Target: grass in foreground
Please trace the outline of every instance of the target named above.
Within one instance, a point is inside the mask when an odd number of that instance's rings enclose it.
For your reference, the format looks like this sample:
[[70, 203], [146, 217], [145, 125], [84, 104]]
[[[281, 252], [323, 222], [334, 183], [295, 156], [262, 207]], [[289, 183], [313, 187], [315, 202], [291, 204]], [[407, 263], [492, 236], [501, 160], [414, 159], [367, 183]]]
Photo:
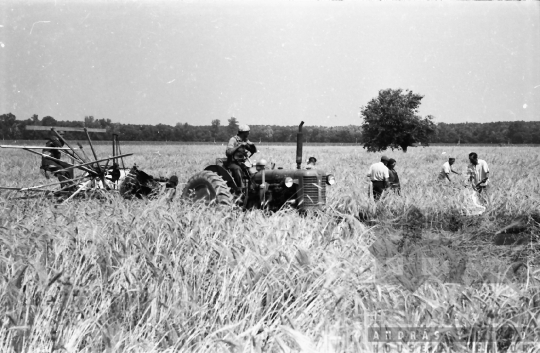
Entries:
[[[376, 323], [394, 327], [453, 326], [478, 329], [481, 335], [490, 324], [497, 328], [500, 352], [522, 332], [531, 343], [539, 341], [532, 334], [540, 307], [536, 241], [538, 227], [533, 216], [538, 209], [540, 188], [536, 163], [525, 162], [526, 151], [510, 148], [476, 151], [491, 165], [493, 182], [487, 212], [477, 217], [463, 217], [459, 212], [464, 200], [461, 191], [445, 188], [431, 181], [443, 163], [442, 148], [416, 149], [407, 154], [395, 153], [403, 186], [403, 197], [390, 196], [376, 206], [367, 199], [366, 169], [378, 157], [361, 151], [338, 147], [307, 148], [306, 155], [315, 155], [324, 169], [333, 171], [340, 183], [329, 191], [328, 212], [303, 217], [286, 210], [267, 217], [259, 212], [231, 211], [167, 200], [129, 202], [113, 196], [103, 201], [77, 201], [60, 209], [42, 199], [15, 201], [0, 197], [0, 268], [3, 275], [0, 283], [2, 322], [0, 332], [2, 351], [197, 351], [265, 351], [344, 352], [373, 351], [366, 329]], [[369, 247], [383, 238], [388, 246], [416, 247], [427, 239], [443, 239], [445, 248], [468, 259], [462, 281], [447, 281], [448, 271], [440, 271], [412, 292], [398, 276], [383, 277], [381, 273], [391, 273], [391, 263], [384, 267], [373, 255]], [[173, 146], [155, 155], [143, 145], [134, 161], [151, 174], [168, 176], [175, 171], [182, 182], [221, 152], [219, 148], [195, 146]], [[37, 179], [36, 160], [11, 157], [1, 159], [3, 185], [20, 185]], [[528, 226], [521, 232], [532, 237], [522, 245], [494, 246], [493, 234], [520, 216], [527, 216]], [[262, 148], [262, 158], [286, 157], [280, 165], [292, 167], [294, 160], [292, 147]], [[467, 351], [467, 344], [450, 335], [433, 343], [434, 350], [449, 346], [454, 351]], [[455, 149], [458, 155], [457, 170], [463, 169], [468, 149]], [[436, 265], [443, 269], [453, 262], [442, 255]], [[415, 209], [420, 222], [406, 217]], [[523, 263], [516, 271], [510, 266]]]

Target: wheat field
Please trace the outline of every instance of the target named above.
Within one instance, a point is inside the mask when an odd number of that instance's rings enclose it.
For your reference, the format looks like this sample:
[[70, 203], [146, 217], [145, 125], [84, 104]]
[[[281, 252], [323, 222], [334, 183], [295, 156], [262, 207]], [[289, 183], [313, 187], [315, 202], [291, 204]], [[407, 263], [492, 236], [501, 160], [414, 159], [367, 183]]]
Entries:
[[[417, 328], [460, 327], [460, 334], [452, 331], [430, 339], [425, 346], [411, 338], [403, 351], [450, 352], [539, 352], [540, 276], [537, 239], [540, 227], [540, 155], [537, 147], [438, 147], [412, 148], [406, 153], [391, 150], [384, 154], [396, 160], [402, 187], [402, 195], [388, 194], [377, 204], [368, 198], [367, 168], [382, 155], [369, 153], [357, 146], [304, 146], [304, 160], [313, 155], [318, 159], [318, 167], [336, 175], [337, 184], [328, 188], [326, 211], [301, 215], [287, 208], [273, 214], [192, 204], [178, 198], [183, 184], [178, 185], [177, 197], [126, 201], [113, 192], [100, 199], [74, 200], [63, 206], [44, 198], [17, 199], [23, 195], [10, 191], [0, 191], [0, 299], [1, 303], [0, 352], [382, 352], [384, 347], [373, 339], [371, 327], [397, 327], [409, 332]], [[225, 146], [123, 145], [123, 153], [135, 153], [125, 161], [154, 176], [178, 176], [181, 183], [224, 154]], [[490, 165], [491, 188], [481, 200], [487, 209], [481, 216], [466, 216], [470, 190], [463, 187], [466, 177], [452, 174], [453, 186], [435, 180], [448, 155], [456, 155], [455, 171], [465, 173], [468, 153], [474, 151]], [[47, 182], [39, 173], [39, 158], [20, 151], [1, 149], [0, 154], [0, 186], [30, 186]], [[295, 152], [293, 146], [261, 146], [253, 159], [265, 159], [285, 168], [295, 168]], [[408, 275], [414, 251], [424, 244], [437, 244], [429, 260], [422, 260], [422, 277]], [[377, 256], [373, 249], [413, 249], [397, 270]], [[495, 245], [495, 235], [510, 224], [509, 234], [526, 240], [510, 245]], [[399, 342], [389, 341], [386, 351], [399, 351]], [[108, 146], [98, 146], [99, 156], [110, 154]]]

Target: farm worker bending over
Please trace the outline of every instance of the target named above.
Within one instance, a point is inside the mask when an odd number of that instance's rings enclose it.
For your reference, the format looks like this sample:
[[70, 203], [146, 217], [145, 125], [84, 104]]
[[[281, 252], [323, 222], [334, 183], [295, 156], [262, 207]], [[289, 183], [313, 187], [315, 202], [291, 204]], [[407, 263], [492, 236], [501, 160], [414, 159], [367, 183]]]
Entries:
[[388, 187], [389, 174], [389, 170], [387, 166], [389, 159], [385, 156], [381, 156], [381, 162], [375, 163], [371, 165], [367, 174], [367, 177], [370, 177], [372, 184], [373, 188], [373, 194], [374, 200], [379, 200], [381, 196], [384, 189]]
[[231, 172], [237, 187], [236, 193], [239, 194], [243, 188], [242, 171], [242, 165], [247, 157], [247, 150], [253, 154], [257, 152], [255, 145], [251, 141], [247, 140], [251, 129], [248, 125], [240, 125], [238, 129], [238, 133], [229, 140], [226, 151], [226, 155], [228, 159], [228, 167]]
[[396, 160], [394, 159], [389, 159], [387, 166], [389, 171], [389, 178], [388, 180], [390, 188], [395, 191], [399, 196], [400, 193], [400, 185], [398, 173], [395, 170]]
[[487, 163], [483, 160], [479, 159], [476, 153], [473, 152], [469, 154], [469, 159], [471, 163], [468, 167], [469, 180], [474, 190], [480, 193], [487, 187], [489, 180], [489, 169]]
[[455, 159], [454, 157], [450, 157], [448, 161], [449, 162], [444, 163], [441, 171], [439, 175], [439, 180], [443, 180], [447, 179], [450, 183], [451, 181], [451, 180], [449, 176], [450, 172], [454, 173], [458, 175], [462, 175], [459, 173], [453, 170], [451, 166], [455, 163]]
[[[42, 157], [42, 161], [40, 169], [41, 173], [48, 179], [50, 179], [50, 173], [57, 177], [60, 182], [62, 182], [70, 179], [70, 175], [69, 171], [57, 172], [61, 169], [67, 166], [53, 160], [51, 160], [45, 157]], [[64, 143], [56, 136], [51, 136], [47, 142], [46, 141], [45, 147], [63, 147]], [[42, 153], [56, 159], [61, 159], [61, 154], [60, 150], [52, 149], [48, 149], [46, 148], [42, 150]], [[63, 188], [70, 183], [62, 183], [60, 188]]]

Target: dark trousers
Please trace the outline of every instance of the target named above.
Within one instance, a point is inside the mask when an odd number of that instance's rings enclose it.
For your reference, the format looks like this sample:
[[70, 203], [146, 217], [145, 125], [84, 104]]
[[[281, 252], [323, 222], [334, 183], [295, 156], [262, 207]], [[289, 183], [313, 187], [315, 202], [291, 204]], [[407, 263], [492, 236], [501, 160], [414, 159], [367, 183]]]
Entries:
[[372, 181], [372, 186], [374, 200], [379, 200], [385, 188], [385, 182], [381, 181]]
[[70, 179], [72, 179], [69, 171], [65, 171], [59, 172], [58, 170], [62, 169], [62, 168], [52, 165], [48, 165], [50, 166], [42, 166], [41, 168], [45, 171], [51, 173], [56, 177], [57, 177], [59, 182], [61, 182], [61, 188], [63, 188], [72, 185], [72, 183], [68, 182], [64, 182]]
[[233, 178], [235, 182], [238, 187], [243, 188], [243, 181], [242, 174], [243, 176], [242, 168], [237, 162], [231, 161], [233, 162], [230, 162], [228, 167], [231, 172]]
[[391, 187], [390, 187], [393, 192], [400, 196], [401, 194], [401, 189], [399, 184], [395, 185], [391, 185]]

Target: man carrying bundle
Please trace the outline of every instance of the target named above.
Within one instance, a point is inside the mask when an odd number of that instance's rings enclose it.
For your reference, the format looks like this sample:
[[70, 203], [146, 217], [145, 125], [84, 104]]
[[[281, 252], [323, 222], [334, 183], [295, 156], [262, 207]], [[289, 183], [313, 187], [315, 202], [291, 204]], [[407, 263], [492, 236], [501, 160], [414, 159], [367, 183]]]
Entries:
[[489, 182], [489, 169], [486, 161], [479, 159], [476, 153], [473, 152], [469, 154], [469, 159], [471, 163], [468, 167], [469, 180], [473, 189], [480, 193], [485, 190]]

